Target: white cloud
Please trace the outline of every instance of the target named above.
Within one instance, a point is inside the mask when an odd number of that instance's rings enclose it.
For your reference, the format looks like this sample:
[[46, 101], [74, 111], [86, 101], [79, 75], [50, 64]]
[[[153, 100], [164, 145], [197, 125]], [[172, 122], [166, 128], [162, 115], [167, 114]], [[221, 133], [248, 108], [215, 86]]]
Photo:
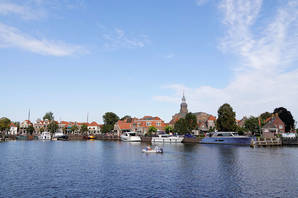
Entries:
[[104, 33], [103, 36], [103, 37], [105, 41], [104, 46], [106, 49], [113, 50], [123, 48], [141, 48], [145, 47], [145, 45], [149, 43], [149, 40], [147, 36], [145, 35], [133, 36], [135, 35], [128, 35], [124, 30], [117, 28], [112, 31], [108, 33]]
[[[218, 107], [225, 102], [231, 103], [239, 117], [246, 115], [257, 115], [265, 111], [273, 111], [274, 108], [281, 106], [287, 107], [297, 119], [298, 117], [297, 107], [298, 93], [298, 69], [297, 65], [298, 53], [298, 1], [289, 1], [277, 10], [276, 16], [272, 17], [272, 21], [268, 23], [263, 27], [257, 26], [256, 21], [261, 20], [260, 15], [262, 8], [262, 0], [225, 0], [220, 3], [219, 8], [224, 14], [223, 24], [226, 26], [226, 34], [219, 44], [219, 48], [225, 53], [230, 52], [239, 57], [240, 61], [239, 66], [234, 69], [234, 77], [226, 87], [222, 88], [215, 88], [208, 86], [202, 86], [198, 88], [188, 88], [181, 85], [175, 85], [167, 87], [176, 91], [175, 96], [168, 96], [176, 99], [178, 95], [182, 94], [182, 88], [186, 90], [186, 94], [189, 103], [193, 111], [204, 111], [216, 114]], [[154, 99], [161, 101], [169, 102], [171, 99], [164, 97], [154, 97]], [[262, 31], [256, 32], [256, 25], [258, 30]]]
[[44, 15], [46, 13], [43, 13], [40, 9], [39, 11], [35, 10], [33, 12], [33, 9], [27, 6], [11, 3], [6, 2], [2, 2], [1, 4], [0, 2], [0, 15], [9, 15], [13, 14], [16, 15], [21, 16], [21, 18], [28, 20], [34, 19], [38, 19]]
[[167, 59], [171, 59], [175, 57], [175, 55], [173, 54], [169, 54], [164, 57]]
[[62, 56], [66, 56], [71, 55], [77, 53], [83, 53], [85, 52], [83, 48], [79, 46], [66, 44], [62, 42], [56, 41], [51, 41], [44, 39], [38, 39], [31, 36], [25, 34], [21, 32], [17, 29], [13, 27], [0, 23], [0, 47], [14, 47], [30, 51], [39, 54], [45, 55]]
[[196, 0], [196, 4], [199, 6], [202, 6], [209, 2], [209, 0]]

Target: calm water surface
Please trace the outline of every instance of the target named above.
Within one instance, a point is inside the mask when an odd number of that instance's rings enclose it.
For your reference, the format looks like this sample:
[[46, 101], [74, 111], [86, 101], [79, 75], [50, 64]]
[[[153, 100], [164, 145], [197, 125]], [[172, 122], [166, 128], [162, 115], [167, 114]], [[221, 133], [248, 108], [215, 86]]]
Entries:
[[0, 182], [0, 197], [292, 197], [298, 197], [298, 147], [268, 148], [257, 148], [253, 149], [248, 147], [221, 145], [177, 144], [167, 144], [163, 145], [165, 153], [161, 154], [144, 154], [140, 150], [147, 145], [139, 143], [110, 142], [106, 141], [70, 141], [66, 142], [54, 141], [43, 142], [39, 141], [15, 141], [0, 143]]

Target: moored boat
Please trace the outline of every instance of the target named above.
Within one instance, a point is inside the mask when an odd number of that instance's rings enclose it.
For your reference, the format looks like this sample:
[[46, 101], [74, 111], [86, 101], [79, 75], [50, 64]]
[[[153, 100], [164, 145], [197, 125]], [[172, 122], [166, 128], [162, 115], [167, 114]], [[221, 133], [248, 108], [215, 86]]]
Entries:
[[140, 142], [141, 140], [140, 136], [137, 135], [136, 132], [124, 132], [120, 137], [122, 141], [131, 142]]
[[212, 134], [208, 134], [210, 135], [206, 137], [201, 140], [200, 143], [209, 144], [225, 144], [242, 145], [250, 145], [252, 138], [253, 137], [245, 136], [241, 136], [236, 132], [215, 132]]
[[150, 141], [154, 142], [169, 143], [181, 143], [183, 141], [184, 137], [178, 136], [174, 136], [167, 134], [162, 134], [158, 135], [158, 137], [152, 137], [152, 140]]
[[68, 135], [65, 134], [61, 132], [56, 132], [53, 136], [52, 140], [68, 140]]
[[42, 132], [40, 136], [39, 137], [40, 140], [51, 140], [51, 136], [50, 132]]
[[92, 135], [88, 135], [87, 139], [91, 140], [95, 140], [96, 138], [96, 136]]

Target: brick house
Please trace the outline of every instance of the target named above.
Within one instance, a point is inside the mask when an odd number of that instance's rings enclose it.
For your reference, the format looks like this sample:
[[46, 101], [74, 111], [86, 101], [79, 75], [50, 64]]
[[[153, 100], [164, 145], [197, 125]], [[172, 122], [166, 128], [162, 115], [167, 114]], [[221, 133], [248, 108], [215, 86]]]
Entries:
[[158, 117], [147, 116], [143, 116], [145, 117], [139, 119], [137, 118], [133, 118], [130, 120], [119, 120], [114, 126], [114, 130], [116, 130], [118, 135], [120, 135], [123, 133], [121, 132], [130, 131], [135, 131], [141, 134], [142, 135], [146, 134], [151, 126], [155, 127], [158, 131], [163, 131], [166, 125], [163, 120]]
[[285, 132], [285, 125], [283, 121], [279, 118], [278, 114], [274, 114], [276, 115], [272, 115], [272, 117], [268, 119], [266, 123], [262, 128], [263, 137], [267, 138], [271, 138], [275, 136], [276, 134], [280, 134]]

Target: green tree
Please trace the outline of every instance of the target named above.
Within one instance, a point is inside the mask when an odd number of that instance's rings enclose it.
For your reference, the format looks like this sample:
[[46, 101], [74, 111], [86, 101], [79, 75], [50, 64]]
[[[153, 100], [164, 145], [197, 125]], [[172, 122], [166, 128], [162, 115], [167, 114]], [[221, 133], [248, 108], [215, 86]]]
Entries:
[[32, 135], [33, 134], [35, 130], [33, 126], [30, 124], [26, 130], [28, 135], [29, 134]]
[[57, 122], [53, 120], [53, 122], [52, 120], [48, 126], [48, 128], [49, 132], [53, 134], [54, 133], [55, 133], [58, 128], [58, 126]]
[[259, 116], [261, 120], [265, 120], [264, 121], [273, 115], [271, 114], [273, 113], [265, 112], [263, 113]]
[[157, 128], [153, 127], [155, 126], [150, 126], [148, 129], [148, 133], [147, 131], [146, 136], [152, 136], [154, 132], [155, 134], [157, 132]]
[[294, 126], [295, 120], [294, 120], [292, 115], [290, 111], [289, 112], [286, 108], [282, 107], [278, 107], [280, 108], [276, 108], [273, 113], [277, 113], [281, 120], [284, 122], [285, 126], [285, 131], [288, 132], [292, 129], [294, 129]]
[[166, 126], [164, 129], [166, 133], [170, 133], [173, 132], [174, 128], [171, 126]]
[[191, 131], [197, 128], [197, 119], [195, 115], [191, 113], [187, 113], [185, 117], [185, 119], [187, 127], [187, 132], [189, 133], [193, 132]]
[[179, 134], [186, 134], [188, 129], [186, 121], [184, 118], [180, 118], [174, 125], [174, 132], [178, 133]]
[[122, 120], [127, 120], [128, 123], [131, 123], [132, 121], [132, 117], [128, 115], [126, 115], [120, 119], [120, 120], [124, 121]]
[[52, 112], [48, 112], [43, 116], [43, 120], [49, 119], [47, 120], [51, 121], [54, 120], [54, 114]]
[[103, 118], [104, 124], [102, 128], [102, 132], [105, 133], [111, 132], [114, 128], [115, 123], [119, 120], [119, 118], [115, 113], [111, 112], [106, 112], [103, 116]]
[[260, 132], [259, 121], [257, 117], [254, 117], [252, 116], [250, 117], [246, 120], [244, 124], [244, 128], [252, 133], [253, 135], [256, 134]]
[[73, 125], [71, 128], [71, 130], [74, 134], [77, 130], [78, 132], [78, 126], [77, 125]]
[[80, 129], [80, 133], [82, 134], [86, 134], [88, 130], [88, 126], [85, 124], [83, 124]]
[[218, 109], [218, 111], [217, 128], [218, 131], [235, 131], [236, 129], [236, 121], [235, 117], [236, 115], [232, 108], [229, 104], [225, 103]]
[[0, 132], [5, 131], [7, 131], [9, 128], [11, 122], [10, 119], [6, 118], [7, 117], [4, 117], [0, 118]]

